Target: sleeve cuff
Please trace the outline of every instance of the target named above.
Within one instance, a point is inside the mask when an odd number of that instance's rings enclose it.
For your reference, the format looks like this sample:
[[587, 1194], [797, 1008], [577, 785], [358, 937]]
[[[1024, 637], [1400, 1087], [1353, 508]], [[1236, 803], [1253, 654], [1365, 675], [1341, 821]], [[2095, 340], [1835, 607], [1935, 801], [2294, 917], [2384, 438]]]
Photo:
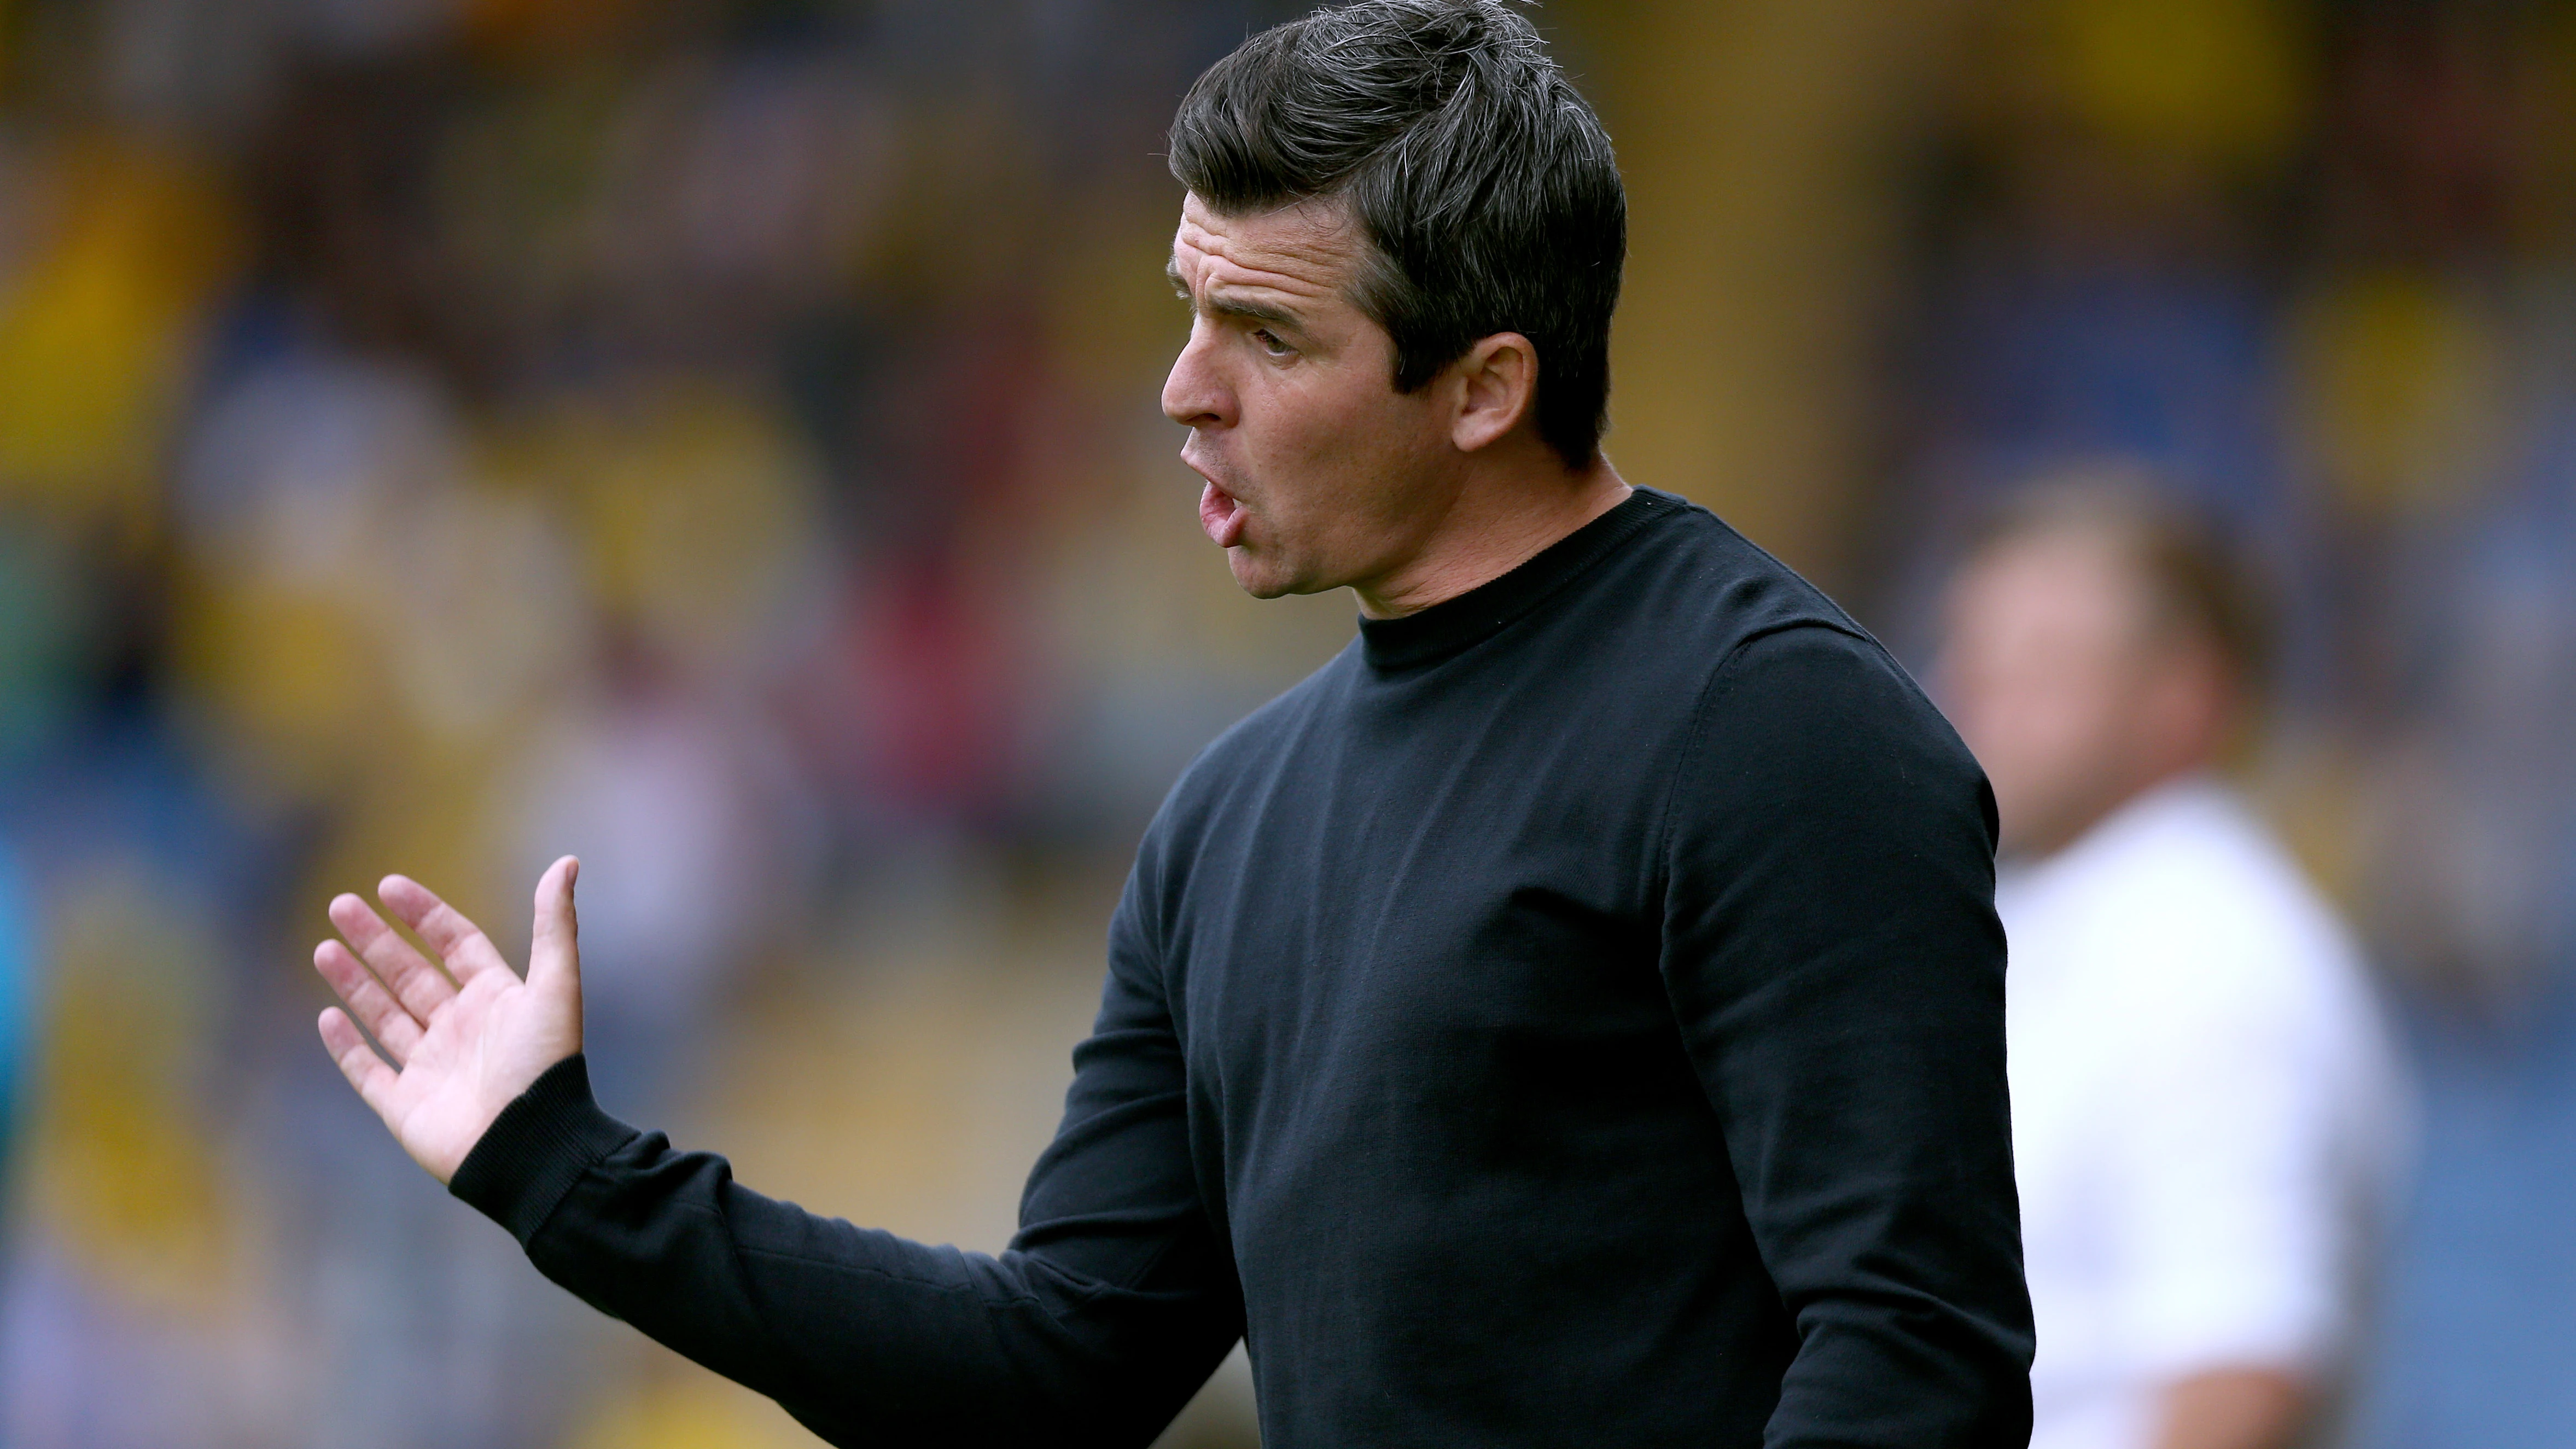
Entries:
[[502, 1111], [452, 1175], [449, 1193], [497, 1221], [525, 1247], [580, 1178], [590, 1168], [637, 1135], [637, 1130], [604, 1113], [594, 1102], [584, 1056], [576, 1054], [552, 1066]]

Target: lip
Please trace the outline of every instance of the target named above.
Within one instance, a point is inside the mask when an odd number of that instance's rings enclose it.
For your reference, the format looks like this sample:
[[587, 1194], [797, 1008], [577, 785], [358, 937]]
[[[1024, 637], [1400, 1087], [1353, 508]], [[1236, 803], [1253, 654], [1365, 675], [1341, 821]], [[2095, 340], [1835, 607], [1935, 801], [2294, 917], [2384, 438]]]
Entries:
[[1199, 505], [1202, 527], [1219, 547], [1231, 549], [1240, 543], [1249, 516], [1240, 501], [1211, 481], [1205, 485]]
[[1184, 448], [1181, 460], [1203, 479], [1204, 487], [1199, 503], [1201, 526], [1219, 547], [1230, 549], [1240, 544], [1248, 522], [1249, 512], [1240, 497], [1221, 483], [1212, 471], [1190, 456], [1189, 448]]

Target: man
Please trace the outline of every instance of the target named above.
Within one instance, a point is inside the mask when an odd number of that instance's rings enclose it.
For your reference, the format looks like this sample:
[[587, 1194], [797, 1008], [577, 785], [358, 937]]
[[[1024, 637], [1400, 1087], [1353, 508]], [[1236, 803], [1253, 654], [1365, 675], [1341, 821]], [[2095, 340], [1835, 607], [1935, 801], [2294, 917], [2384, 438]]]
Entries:
[[1948, 600], [1943, 699], [1995, 785], [2007, 864], [1998, 897], [2012, 949], [2009, 1031], [2028, 1273], [2038, 1331], [2035, 1449], [2277, 1449], [2308, 1425], [2347, 1334], [2360, 1232], [2384, 1175], [2391, 1074], [2380, 1024], [2351, 948], [2333, 915], [2215, 769], [2243, 722], [2261, 651], [2246, 591], [2207, 536], [2130, 484], [2078, 481], [2035, 490], [2005, 512], [1959, 574]]
[[1701, 509], [1622, 482], [1599, 452], [1625, 208], [1607, 137], [1522, 18], [1493, 0], [1369, 0], [1256, 35], [1193, 86], [1172, 130], [1171, 167], [1188, 190], [1168, 269], [1193, 319], [1162, 399], [1204, 481], [1200, 518], [1252, 594], [1353, 590], [1361, 634], [1334, 662], [1218, 739], [1185, 773], [1149, 830], [1112, 925], [1105, 999], [1010, 1250], [996, 1258], [913, 1245], [771, 1202], [592, 1107], [581, 1061], [570, 860], [545, 874], [527, 981], [418, 884], [391, 877], [382, 898], [447, 960], [453, 986], [351, 895], [315, 961], [352, 1009], [324, 1015], [324, 1040], [421, 1164], [516, 1233], [544, 1273], [846, 1443], [1144, 1445], [1239, 1338], [1247, 1338], [1271, 1449], [1414, 1445], [2018, 1446], [2027, 1428], [2027, 1351], [2003, 1066], [2002, 938], [1991, 908], [1992, 801], [1971, 758], [1903, 673], [1831, 604]]

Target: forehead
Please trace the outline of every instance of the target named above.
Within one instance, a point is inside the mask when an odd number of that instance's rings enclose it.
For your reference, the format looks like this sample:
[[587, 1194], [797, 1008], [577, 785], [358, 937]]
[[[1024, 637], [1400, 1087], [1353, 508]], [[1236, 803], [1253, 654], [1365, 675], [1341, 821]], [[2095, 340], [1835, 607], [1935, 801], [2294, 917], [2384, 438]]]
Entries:
[[1172, 270], [1194, 291], [1212, 288], [1273, 291], [1294, 297], [1314, 298], [1336, 294], [1342, 289], [1356, 257], [1355, 232], [1344, 208], [1335, 203], [1309, 200], [1255, 213], [1229, 214], [1216, 212], [1193, 194], [1186, 198], [1173, 246]]
[[2134, 565], [2116, 541], [2078, 529], [2050, 529], [1998, 541], [1970, 564], [1953, 595], [1953, 611], [1988, 627], [2038, 628], [2055, 635], [2114, 636], [2128, 632], [2140, 623], [2147, 609], [2146, 588]]

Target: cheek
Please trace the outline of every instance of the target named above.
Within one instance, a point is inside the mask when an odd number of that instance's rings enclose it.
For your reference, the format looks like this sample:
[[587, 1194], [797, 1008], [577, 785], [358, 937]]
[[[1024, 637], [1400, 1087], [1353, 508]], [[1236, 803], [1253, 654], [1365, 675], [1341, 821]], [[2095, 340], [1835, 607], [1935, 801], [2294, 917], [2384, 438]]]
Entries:
[[2028, 788], [2056, 805], [2093, 798], [2120, 772], [2134, 725], [2134, 701], [2104, 680], [2067, 681], [2045, 712], [2034, 711]]
[[1358, 376], [1336, 379], [1330, 404], [1338, 421], [1335, 449], [1343, 470], [1353, 476], [1354, 485], [1371, 496], [1383, 497], [1392, 506], [1408, 506], [1413, 494], [1439, 472], [1443, 458], [1450, 454], [1445, 435], [1433, 426], [1429, 393], [1397, 394], [1385, 372], [1371, 369]]
[[1303, 377], [1274, 375], [1260, 379], [1252, 404], [1246, 408], [1246, 421], [1257, 442], [1277, 462], [1304, 470], [1337, 455], [1336, 443], [1346, 440], [1350, 429], [1341, 401], [1332, 391]]
[[1269, 473], [1270, 495], [1280, 504], [1329, 502], [1342, 507], [1404, 475], [1410, 437], [1402, 402], [1381, 379], [1359, 378], [1318, 368], [1306, 373], [1273, 374], [1248, 389], [1244, 418], [1247, 449]]
[[1990, 672], [1968, 689], [1959, 720], [1962, 735], [1995, 780], [1998, 791], [2017, 790], [2024, 783], [2054, 782], [2085, 771], [2102, 747], [2106, 732], [2116, 725], [2114, 700], [2080, 669], [2031, 662], [2030, 666]]

